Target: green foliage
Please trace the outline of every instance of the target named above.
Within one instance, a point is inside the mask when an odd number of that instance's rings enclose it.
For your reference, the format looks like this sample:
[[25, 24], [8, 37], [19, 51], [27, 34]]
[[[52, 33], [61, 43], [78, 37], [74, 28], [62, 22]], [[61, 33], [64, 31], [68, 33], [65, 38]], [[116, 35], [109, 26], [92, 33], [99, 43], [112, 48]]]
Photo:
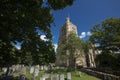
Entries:
[[72, 57], [76, 58], [80, 56], [77, 56], [82, 54], [83, 53], [79, 54], [77, 53], [82, 52], [82, 42], [78, 36], [76, 34], [70, 33], [68, 36], [66, 47], [67, 47], [67, 51], [68, 49], [70, 53], [70, 57], [74, 56]]
[[76, 63], [76, 59], [80, 57], [83, 53], [82, 46], [82, 42], [79, 37], [75, 34], [71, 32], [72, 33], [69, 33], [68, 37], [67, 35], [67, 40], [62, 43], [59, 47], [58, 54], [60, 55], [61, 59], [66, 60], [68, 59], [69, 61], [69, 66], [67, 67], [72, 68], [76, 68], [76, 64], [74, 63]]
[[48, 0], [49, 3], [51, 7], [55, 10], [61, 9], [62, 7], [62, 9], [67, 6], [70, 5], [74, 4], [73, 3], [73, 0]]
[[93, 44], [89, 41], [82, 41], [82, 47], [86, 55], [87, 54], [89, 53], [89, 49], [93, 48], [92, 45]]
[[[16, 48], [13, 44], [10, 44], [8, 41], [7, 44], [6, 43], [0, 45], [0, 47], [3, 51], [0, 50], [0, 63], [1, 65], [0, 65], [2, 68], [3, 66], [8, 66], [12, 64], [16, 64], [17, 62], [19, 62], [19, 57], [18, 54], [20, 53], [18, 51]], [[6, 64], [4, 64], [5, 62]], [[12, 62], [11, 62], [12, 59]], [[7, 45], [7, 46], [6, 46]]]
[[119, 71], [120, 69], [119, 70], [120, 64], [120, 59], [119, 61], [120, 55], [120, 54], [115, 54], [111, 53], [107, 54], [109, 53], [103, 53], [105, 54], [101, 54], [97, 56], [96, 61], [100, 62], [99, 63], [99, 67], [104, 68], [110, 68], [114, 70]]
[[[72, 4], [73, 2], [73, 0], [68, 1], [66, 0], [1, 0], [0, 3], [0, 56], [0, 64], [6, 65], [8, 64], [12, 64], [16, 61], [15, 63], [18, 63], [37, 64], [41, 62], [47, 63], [50, 62], [54, 62], [55, 60], [55, 54], [52, 43], [52, 36], [50, 28], [51, 26], [51, 22], [52, 24], [54, 20], [52, 12], [52, 9], [56, 10], [65, 8], [67, 6]], [[21, 54], [19, 54], [14, 51], [12, 51], [13, 49], [13, 45], [16, 45], [17, 42], [20, 42], [22, 46], [21, 50], [19, 51], [16, 49]], [[42, 41], [40, 38], [41, 35], [46, 35], [46, 38], [49, 40], [47, 41]], [[20, 55], [20, 57], [18, 59], [19, 61], [14, 60], [13, 59], [18, 57], [14, 55]], [[27, 59], [29, 60], [26, 60]], [[20, 61], [21, 60], [21, 63]], [[31, 62], [32, 61], [34, 62]]]
[[104, 21], [103, 22], [100, 26], [100, 23], [99, 25], [95, 25], [91, 31], [92, 31], [92, 35], [90, 39], [92, 42], [97, 43], [101, 46], [97, 47], [103, 51], [108, 51], [114, 53], [119, 51], [120, 49], [120, 19], [118, 18], [119, 19], [115, 18], [109, 18], [111, 19], [107, 19]]
[[[113, 69], [117, 68], [118, 66], [120, 67], [118, 59], [118, 57], [120, 54], [120, 19], [118, 18], [110, 18], [105, 20], [101, 23], [103, 24], [99, 24], [95, 25], [91, 31], [92, 31], [92, 37], [91, 35], [90, 40], [94, 43], [99, 45], [97, 48], [102, 51], [100, 55], [97, 56], [97, 60], [99, 61], [100, 66], [105, 67], [111, 67]], [[114, 53], [116, 54], [113, 54]]]

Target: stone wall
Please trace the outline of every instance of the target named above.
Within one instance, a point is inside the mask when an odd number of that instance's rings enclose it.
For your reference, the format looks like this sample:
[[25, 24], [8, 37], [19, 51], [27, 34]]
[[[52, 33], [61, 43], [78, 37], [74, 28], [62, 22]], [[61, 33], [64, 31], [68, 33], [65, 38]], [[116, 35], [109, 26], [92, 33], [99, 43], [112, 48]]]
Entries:
[[120, 80], [120, 76], [118, 76], [114, 75], [101, 72], [96, 71], [89, 69], [79, 69], [82, 71], [88, 74], [99, 78], [103, 80]]

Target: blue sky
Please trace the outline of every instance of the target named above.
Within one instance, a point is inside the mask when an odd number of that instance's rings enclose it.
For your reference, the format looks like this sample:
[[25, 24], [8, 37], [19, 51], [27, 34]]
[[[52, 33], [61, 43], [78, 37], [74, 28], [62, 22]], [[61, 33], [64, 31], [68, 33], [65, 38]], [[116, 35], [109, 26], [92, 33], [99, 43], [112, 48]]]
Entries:
[[[55, 20], [54, 22], [56, 26], [52, 26], [52, 27], [51, 31], [52, 29], [53, 39], [53, 43], [56, 44], [58, 43], [59, 35], [60, 31], [59, 33], [60, 28], [65, 22], [66, 17], [70, 16], [69, 17], [72, 23], [76, 25], [78, 30], [78, 35], [81, 36], [81, 34], [85, 35], [86, 33], [90, 31], [90, 30], [94, 24], [100, 23], [104, 20], [108, 18], [113, 17], [120, 18], [120, 0], [75, 0], [75, 1], [72, 6], [69, 6], [62, 10], [57, 11], [53, 11], [53, 13]], [[84, 39], [84, 40], [88, 39], [88, 37], [87, 35]]]

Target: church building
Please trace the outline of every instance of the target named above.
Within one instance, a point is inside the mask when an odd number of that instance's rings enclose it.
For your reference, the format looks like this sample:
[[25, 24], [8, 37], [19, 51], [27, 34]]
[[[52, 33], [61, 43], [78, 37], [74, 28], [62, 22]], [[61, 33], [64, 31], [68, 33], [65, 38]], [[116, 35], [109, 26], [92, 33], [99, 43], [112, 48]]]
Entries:
[[[66, 18], [66, 22], [65, 23], [60, 29], [60, 34], [59, 38], [57, 51], [56, 60], [56, 65], [61, 66], [71, 66], [72, 62], [73, 64], [74, 62], [73, 60], [69, 60], [66, 56], [65, 58], [65, 55], [69, 55], [69, 51], [66, 50], [65, 52], [61, 54], [61, 52], [58, 52], [61, 50], [62, 51], [61, 47], [62, 45], [67, 43], [67, 39], [69, 34], [72, 33], [74, 33], [77, 37], [78, 35], [77, 30], [77, 26], [76, 26], [71, 22], [69, 18]], [[77, 59], [75, 62], [76, 65], [78, 66], [82, 66], [85, 67], [86, 65], [86, 60], [85, 55], [82, 55], [82, 51], [80, 53], [80, 50], [78, 54], [81, 54], [81, 56], [78, 58]]]
[[78, 38], [79, 37], [77, 31], [77, 26], [76, 26], [71, 22], [69, 18], [66, 18], [66, 22], [65, 23], [60, 29], [60, 34], [59, 38], [57, 51], [56, 56], [56, 60], [55, 64], [58, 66], [67, 66], [65, 67], [73, 66], [88, 67], [96, 67], [98, 63], [95, 62], [96, 55], [100, 54], [99, 53], [98, 50], [95, 49], [95, 45], [91, 44], [90, 43], [91, 47], [92, 48], [88, 49], [88, 50], [87, 54], [85, 50], [75, 50], [75, 53], [72, 54], [80, 54], [80, 56], [78, 56], [75, 60], [73, 59], [67, 58], [69, 57], [66, 57], [70, 55], [70, 51], [69, 51], [66, 49], [64, 49], [64, 45], [67, 43], [68, 39], [68, 35], [71, 33], [75, 34]]

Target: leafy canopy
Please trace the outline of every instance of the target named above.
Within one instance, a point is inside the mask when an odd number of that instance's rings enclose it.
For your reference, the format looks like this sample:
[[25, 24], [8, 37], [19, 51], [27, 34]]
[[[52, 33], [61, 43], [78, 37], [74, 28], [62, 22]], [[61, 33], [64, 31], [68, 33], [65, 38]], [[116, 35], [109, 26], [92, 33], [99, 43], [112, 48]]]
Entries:
[[106, 20], [101, 23], [103, 24], [99, 24], [95, 25], [91, 31], [92, 31], [92, 35], [90, 39], [92, 42], [97, 44], [100, 46], [98, 48], [104, 52], [104, 51], [113, 52], [111, 53], [120, 52], [120, 19], [118, 18], [108, 18], [110, 19], [106, 19]]
[[[7, 65], [8, 57], [11, 58], [13, 58], [13, 54], [15, 55], [19, 53], [20, 57], [19, 60], [21, 60], [21, 63], [26, 63], [30, 61], [31, 60], [35, 64], [37, 64], [41, 62], [46, 63], [50, 62], [54, 62], [55, 58], [55, 54], [52, 43], [52, 36], [50, 26], [51, 28], [51, 23], [53, 23], [54, 19], [53, 17], [52, 10], [57, 10], [62, 9], [68, 6], [68, 5], [72, 5], [73, 1], [73, 0], [34, 0], [1, 0], [0, 3], [0, 56], [0, 63], [2, 63], [5, 65]], [[17, 53], [12, 50], [19, 41], [21, 44], [21, 50]], [[48, 40], [49, 41], [44, 41], [40, 39], [41, 34], [42, 35], [46, 35], [46, 37]], [[13, 60], [9, 59], [12, 64]], [[28, 58], [29, 60], [24, 60]], [[16, 59], [16, 56], [15, 57]]]
[[92, 37], [91, 35], [90, 39], [93, 43], [98, 44], [98, 47], [97, 47], [100, 51], [101, 49], [101, 54], [97, 56], [96, 60], [99, 62], [99, 66], [106, 67], [108, 67], [116, 70], [116, 68], [117, 70], [119, 66], [120, 68], [120, 63], [119, 65], [120, 61], [119, 59], [120, 53], [120, 19], [118, 18], [110, 18], [105, 20], [100, 24], [98, 24], [93, 27], [91, 31], [92, 31]]

